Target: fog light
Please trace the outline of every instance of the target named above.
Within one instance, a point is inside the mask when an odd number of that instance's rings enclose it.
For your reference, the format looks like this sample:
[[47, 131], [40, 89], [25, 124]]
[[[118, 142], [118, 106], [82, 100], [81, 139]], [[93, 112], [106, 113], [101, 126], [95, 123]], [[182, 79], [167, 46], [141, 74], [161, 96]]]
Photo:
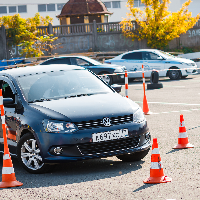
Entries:
[[150, 131], [149, 133], [148, 131], [145, 135], [145, 139], [150, 141], [151, 139]]
[[55, 148], [54, 149], [54, 153], [58, 155], [62, 154], [63, 149], [61, 147], [57, 147]]

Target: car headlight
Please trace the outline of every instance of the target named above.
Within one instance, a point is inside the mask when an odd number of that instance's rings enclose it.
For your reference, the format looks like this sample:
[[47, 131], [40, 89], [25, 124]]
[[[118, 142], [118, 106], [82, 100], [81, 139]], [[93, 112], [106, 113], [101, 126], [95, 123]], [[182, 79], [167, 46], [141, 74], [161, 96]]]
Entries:
[[70, 122], [55, 121], [51, 120], [43, 120], [43, 125], [46, 132], [53, 132], [66, 133], [70, 133], [74, 132], [78, 130], [75, 124], [74, 124]]
[[134, 113], [133, 114], [133, 122], [138, 123], [140, 123], [144, 121], [145, 119], [144, 113], [143, 112], [141, 108], [140, 108]]
[[114, 70], [114, 73], [123, 73], [124, 72], [123, 68], [118, 68]]
[[185, 64], [189, 66], [193, 66], [193, 64], [191, 63], [183, 63], [181, 64]]

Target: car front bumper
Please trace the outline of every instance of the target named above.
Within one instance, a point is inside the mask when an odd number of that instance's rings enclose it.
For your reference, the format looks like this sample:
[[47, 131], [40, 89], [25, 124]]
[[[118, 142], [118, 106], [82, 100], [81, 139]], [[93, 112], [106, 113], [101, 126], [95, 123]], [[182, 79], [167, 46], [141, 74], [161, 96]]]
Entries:
[[[151, 145], [151, 136], [148, 128], [145, 121], [145, 123], [137, 125], [137, 127], [129, 125], [125, 127], [122, 124], [117, 127], [109, 127], [105, 129], [105, 127], [100, 130], [96, 131], [92, 130], [83, 131], [79, 131], [79, 133], [70, 134], [52, 133], [47, 133], [43, 132], [38, 133], [39, 141], [43, 141], [40, 145], [41, 150], [43, 159], [43, 162], [48, 163], [57, 163], [82, 160], [100, 158], [118, 155], [137, 152], [143, 151], [149, 149]], [[92, 142], [92, 133], [108, 131], [114, 129], [114, 130], [118, 129], [122, 129], [124, 128], [128, 128], [128, 137], [98, 142]]]
[[112, 76], [113, 82], [114, 83], [124, 83], [125, 81], [125, 75], [123, 74], [116, 74], [118, 75], [114, 75]]

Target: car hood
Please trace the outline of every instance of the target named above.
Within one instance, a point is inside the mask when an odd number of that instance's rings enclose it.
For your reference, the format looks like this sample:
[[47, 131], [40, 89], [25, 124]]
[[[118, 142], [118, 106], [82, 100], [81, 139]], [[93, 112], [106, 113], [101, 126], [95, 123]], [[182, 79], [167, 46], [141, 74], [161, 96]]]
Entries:
[[110, 93], [108, 94], [97, 94], [89, 96], [72, 97], [72, 98], [63, 99], [47, 101], [31, 103], [30, 106], [46, 114], [45, 110], [52, 119], [54, 116], [58, 116], [58, 113], [63, 116], [67, 117], [70, 120], [75, 122], [92, 120], [99, 119], [106, 117], [112, 117], [128, 115], [132, 114], [140, 107], [135, 103], [129, 99], [120, 95], [116, 93]]
[[125, 70], [126, 69], [125, 66], [113, 64], [101, 64], [103, 65], [99, 65], [98, 67], [102, 67], [105, 68], [103, 67], [108, 68], [113, 68], [114, 69], [119, 68], [123, 68]]
[[193, 63], [195, 62], [189, 59], [183, 58], [173, 57], [169, 57], [171, 58], [167, 58], [167, 60], [175, 61], [179, 62], [183, 63], [181, 62], [186, 63]]

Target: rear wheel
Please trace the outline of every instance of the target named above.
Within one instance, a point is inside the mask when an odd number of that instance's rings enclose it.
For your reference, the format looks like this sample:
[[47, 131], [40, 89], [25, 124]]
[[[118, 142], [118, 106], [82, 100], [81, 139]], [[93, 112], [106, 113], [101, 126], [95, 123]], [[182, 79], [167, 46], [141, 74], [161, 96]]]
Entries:
[[102, 76], [100, 76], [101, 78], [101, 79], [105, 81], [108, 85], [112, 85], [113, 82], [112, 77], [113, 76], [105, 75], [110, 73], [106, 72], [101, 72], [103, 73], [98, 74]]
[[181, 71], [177, 69], [175, 70], [170, 69], [170, 71], [168, 73], [170, 79], [172, 80], [176, 80], [180, 79], [181, 75]]
[[116, 157], [124, 162], [130, 162], [139, 161], [145, 157], [148, 153], [150, 149], [149, 147], [148, 149], [140, 152], [137, 152], [129, 154], [121, 155], [120, 155]]
[[30, 132], [23, 135], [18, 144], [17, 150], [18, 158], [19, 161], [23, 168], [30, 173], [36, 174], [39, 173], [44, 173], [49, 171], [51, 166], [44, 163], [43, 163], [39, 147], [38, 146], [37, 142], [33, 135]]

